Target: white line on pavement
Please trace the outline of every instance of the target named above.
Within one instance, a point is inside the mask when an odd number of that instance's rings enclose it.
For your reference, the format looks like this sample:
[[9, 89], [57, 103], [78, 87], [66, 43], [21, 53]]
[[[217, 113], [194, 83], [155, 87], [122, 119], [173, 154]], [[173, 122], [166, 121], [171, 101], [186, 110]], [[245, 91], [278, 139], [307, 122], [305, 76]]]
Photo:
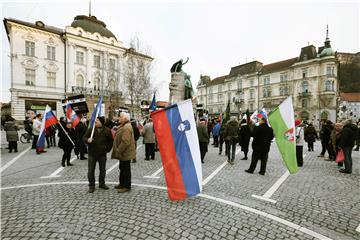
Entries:
[[[106, 174], [108, 174], [119, 165], [119, 161], [118, 160], [116, 164], [115, 164], [106, 171]], [[139, 145], [136, 150], [136, 151], [142, 147], [144, 145]]]
[[[48, 176], [43, 176], [39, 178], [56, 178], [61, 176], [59, 175], [58, 175], [64, 168], [65, 167], [61, 167], [59, 168], [51, 174]], [[75, 158], [70, 159], [70, 163], [71, 163], [77, 159], [77, 157], [73, 157]]]
[[287, 178], [290, 174], [288, 170], [286, 170], [286, 171], [275, 183], [263, 196], [253, 195], [251, 196], [262, 200], [268, 201], [274, 203], [276, 203], [276, 200], [270, 199], [270, 198], [274, 193]]
[[161, 177], [157, 176], [163, 169], [163, 167], [162, 167], [159, 169], [151, 175], [149, 176], [144, 176], [144, 178], [159, 178]]
[[31, 149], [31, 146], [30, 146], [10, 161], [4, 165], [4, 166], [0, 168], [0, 173], [4, 171], [4, 170], [10, 166], [15, 162], [27, 152]]
[[[231, 206], [253, 213], [280, 223], [285, 225], [298, 231], [300, 231], [315, 238], [322, 240], [332, 240], [332, 239], [311, 230], [289, 221], [271, 214], [234, 202], [227, 200], [208, 195], [204, 194], [200, 194], [197, 196], [211, 200]], [[1, 191], [5, 190], [21, 188], [29, 187], [57, 185], [64, 184], [88, 184], [88, 182], [55, 182], [51, 183], [33, 184], [1, 188], [0, 189]], [[140, 184], [133, 183], [132, 185], [142, 187], [148, 188], [152, 188], [166, 190], [166, 187], [152, 185]], [[106, 182], [109, 184], [119, 184], [116, 182]]]

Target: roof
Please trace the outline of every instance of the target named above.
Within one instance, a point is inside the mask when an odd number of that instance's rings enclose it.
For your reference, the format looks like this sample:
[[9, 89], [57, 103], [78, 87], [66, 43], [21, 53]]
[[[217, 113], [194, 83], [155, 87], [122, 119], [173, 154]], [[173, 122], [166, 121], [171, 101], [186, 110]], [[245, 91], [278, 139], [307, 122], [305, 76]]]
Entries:
[[360, 92], [350, 93], [345, 93], [341, 92], [340, 95], [341, 100], [351, 102], [360, 102]]
[[219, 77], [218, 77], [210, 81], [207, 85], [208, 86], [216, 85], [224, 83], [225, 79], [229, 76], [227, 75]]
[[115, 35], [109, 30], [106, 28], [106, 24], [103, 22], [99, 20], [94, 16], [91, 16], [79, 15], [75, 17], [73, 23], [72, 21], [71, 27], [80, 27], [86, 31], [89, 32], [93, 33], [97, 32], [98, 33], [102, 36], [110, 38], [111, 37], [115, 38], [116, 39]]
[[285, 69], [289, 67], [295, 63], [296, 63], [298, 59], [296, 56], [295, 58], [291, 58], [286, 60], [281, 61], [272, 63], [270, 64], [264, 65], [261, 72], [262, 72], [262, 74], [280, 70]]
[[41, 21], [37, 21], [34, 23], [27, 22], [12, 18], [4, 18], [4, 20], [3, 21], [8, 35], [9, 32], [7, 26], [7, 22], [12, 22], [16, 23], [30, 27], [41, 30], [49, 32], [56, 34], [60, 34], [59, 35], [64, 33], [63, 29], [62, 29], [48, 25], [46, 25]]
[[262, 68], [263, 64], [261, 62], [255, 61], [253, 61], [251, 62], [233, 67], [231, 69], [229, 76], [243, 75], [246, 74], [254, 73], [258, 71]]

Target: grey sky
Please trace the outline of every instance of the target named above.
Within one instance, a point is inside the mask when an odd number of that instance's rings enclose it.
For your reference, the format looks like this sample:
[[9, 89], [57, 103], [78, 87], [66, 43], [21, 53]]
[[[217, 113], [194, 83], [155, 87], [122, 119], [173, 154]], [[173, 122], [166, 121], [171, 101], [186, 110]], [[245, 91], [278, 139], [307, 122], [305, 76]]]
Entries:
[[[159, 88], [159, 95], [156, 100], [168, 100], [168, 85], [170, 81], [170, 66], [181, 58], [190, 57], [189, 62], [183, 67], [184, 71], [191, 75], [193, 87], [196, 88], [200, 74], [208, 74], [212, 78], [228, 74], [231, 67], [255, 60], [268, 64], [274, 62], [298, 56], [301, 48], [309, 44], [313, 44], [317, 47], [322, 46], [325, 39], [326, 29], [326, 24], [329, 23], [329, 34], [332, 46], [335, 51], [348, 52], [359, 52], [359, 1], [327, 1], [323, 0], [301, 1], [231, 1], [227, 0], [217, 1], [170, 1], [126, 1], [92, 0], [92, 15], [105, 22], [107, 26], [127, 48], [130, 39], [136, 35], [147, 46], [151, 48], [151, 55], [155, 58], [152, 79], [153, 85]], [[9, 17], [31, 22], [41, 20], [46, 24], [61, 28], [70, 25], [76, 15], [88, 14], [88, 0], [67, 1], [2, 1], [2, 18]], [[9, 87], [10, 83], [9, 46], [5, 30], [2, 23], [2, 82], [1, 101], [10, 101]]]

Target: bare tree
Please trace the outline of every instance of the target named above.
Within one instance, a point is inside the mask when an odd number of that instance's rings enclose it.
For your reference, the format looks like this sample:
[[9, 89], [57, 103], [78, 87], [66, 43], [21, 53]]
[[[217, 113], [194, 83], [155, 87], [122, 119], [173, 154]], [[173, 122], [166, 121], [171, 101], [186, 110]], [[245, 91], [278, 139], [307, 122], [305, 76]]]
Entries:
[[146, 100], [150, 98], [152, 94], [153, 90], [150, 81], [150, 75], [152, 67], [151, 63], [152, 59], [150, 56], [150, 52], [149, 48], [146, 49], [142, 47], [142, 45], [138, 37], [134, 37], [130, 42], [130, 47], [127, 52], [127, 67], [125, 71], [126, 95], [125, 96], [129, 102], [130, 110], [133, 115], [140, 112], [140, 103], [142, 100]]

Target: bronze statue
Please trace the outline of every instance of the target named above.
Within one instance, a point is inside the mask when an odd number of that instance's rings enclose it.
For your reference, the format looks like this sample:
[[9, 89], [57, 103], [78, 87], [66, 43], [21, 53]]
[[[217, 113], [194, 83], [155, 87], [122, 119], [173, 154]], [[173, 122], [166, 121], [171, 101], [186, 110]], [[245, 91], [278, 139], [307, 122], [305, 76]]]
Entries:
[[188, 99], [192, 99], [193, 94], [193, 90], [192, 85], [190, 78], [191, 76], [187, 74], [185, 76], [185, 81], [184, 83], [185, 87], [184, 96], [184, 100]]
[[182, 66], [186, 64], [188, 62], [189, 58], [187, 56], [187, 61], [186, 59], [185, 63], [183, 63], [183, 59], [181, 59], [172, 65], [171, 70], [170, 68], [171, 73], [177, 72], [181, 72], [182, 70]]

